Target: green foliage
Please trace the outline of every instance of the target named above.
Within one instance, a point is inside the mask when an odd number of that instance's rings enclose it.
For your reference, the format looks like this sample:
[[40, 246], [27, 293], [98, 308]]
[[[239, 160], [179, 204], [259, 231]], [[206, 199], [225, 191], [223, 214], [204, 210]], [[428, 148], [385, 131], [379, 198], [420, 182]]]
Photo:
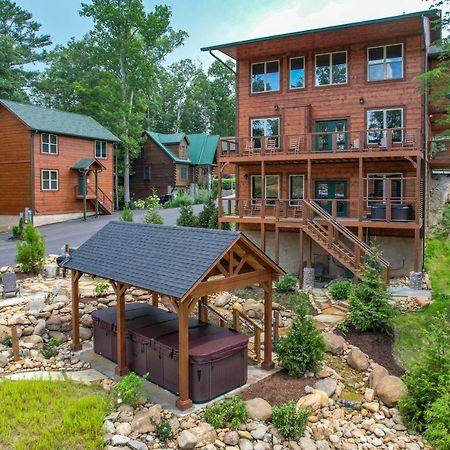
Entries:
[[275, 286], [279, 292], [290, 292], [294, 291], [298, 281], [296, 277], [292, 274], [288, 273], [275, 282]]
[[207, 407], [205, 411], [204, 417], [207, 422], [215, 428], [225, 428], [236, 429], [242, 424], [248, 421], [249, 417], [246, 409], [245, 402], [239, 397], [233, 397], [232, 399], [228, 399], [221, 402], [217, 402]]
[[315, 371], [322, 360], [324, 356], [325, 344], [322, 335], [316, 326], [313, 318], [307, 315], [309, 308], [308, 295], [301, 292], [298, 296], [298, 301], [294, 308], [293, 324], [287, 335], [281, 338], [275, 343], [274, 348], [277, 354], [281, 364], [288, 371], [291, 376], [297, 376], [308, 371]]
[[349, 281], [339, 281], [332, 283], [328, 288], [331, 295], [334, 300], [343, 300], [347, 299], [354, 284]]
[[18, 239], [23, 239], [24, 221], [22, 217], [20, 217], [18, 225], [15, 225], [11, 227], [12, 234], [13, 238]]
[[134, 407], [136, 406], [138, 397], [145, 395], [142, 389], [142, 384], [144, 380], [148, 377], [148, 373], [140, 377], [134, 372], [130, 372], [129, 374], [125, 376], [115, 385], [113, 389], [116, 394], [118, 403], [122, 403], [122, 402]]
[[196, 227], [197, 225], [197, 220], [195, 215], [194, 215], [192, 206], [188, 205], [181, 207], [179, 216], [177, 219], [177, 225], [179, 226], [192, 227]]
[[442, 313], [434, 318], [429, 330], [425, 332], [426, 344], [416, 360], [411, 365], [403, 378], [408, 390], [407, 395], [399, 400], [399, 408], [407, 424], [415, 430], [422, 432], [427, 429], [427, 414], [434, 416], [439, 413], [441, 404], [437, 405], [433, 413], [429, 412], [432, 408], [434, 403], [440, 399], [445, 392], [450, 392], [450, 328], [447, 319]]
[[[224, 190], [230, 190], [235, 188], [236, 186], [236, 182], [235, 178], [222, 178], [221, 182], [223, 191]], [[217, 189], [218, 184], [218, 180], [216, 177], [213, 181], [213, 187], [216, 187]]]
[[446, 389], [446, 392], [442, 393], [441, 397], [432, 404], [430, 409], [426, 411], [425, 416], [427, 424], [427, 428], [423, 436], [434, 446], [436, 450], [446, 450], [450, 449], [450, 385]]
[[159, 212], [159, 208], [155, 208], [153, 209], [149, 209], [146, 214], [142, 219], [142, 222], [148, 224], [163, 224], [164, 220], [162, 216]]
[[193, 198], [188, 195], [184, 190], [178, 189], [180, 190], [177, 190], [173, 198], [164, 204], [164, 208], [171, 208], [192, 205], [194, 202]]
[[139, 209], [147, 209], [149, 210], [156, 209], [160, 208], [159, 197], [154, 193], [145, 198], [146, 199], [140, 199], [135, 201], [135, 207]]
[[273, 413], [272, 422], [279, 432], [283, 437], [297, 439], [304, 433], [308, 421], [308, 417], [310, 413], [310, 408], [297, 408], [296, 403], [292, 400], [280, 406], [273, 407], [272, 412]]
[[58, 353], [57, 348], [60, 344], [61, 343], [59, 339], [52, 337], [43, 345], [42, 352], [43, 356], [47, 359], [57, 356]]
[[209, 224], [211, 217], [217, 210], [217, 208], [214, 201], [211, 196], [209, 197], [202, 210], [199, 214], [197, 218], [197, 226], [201, 228], [209, 228]]
[[353, 325], [358, 332], [370, 330], [379, 330], [383, 331], [391, 328], [393, 319], [396, 313], [396, 309], [389, 303], [391, 297], [388, 292], [382, 276], [382, 271], [377, 259], [379, 252], [375, 247], [372, 247], [373, 254], [368, 254], [363, 270], [360, 281], [350, 290], [348, 297], [350, 309], [349, 315], [346, 320], [344, 326]]
[[170, 424], [165, 420], [164, 420], [160, 422], [162, 423], [156, 425], [155, 428], [155, 435], [160, 442], [165, 443], [172, 435], [172, 430]]
[[95, 293], [98, 297], [101, 297], [106, 295], [110, 287], [110, 284], [106, 281], [98, 281], [95, 285], [94, 291]]
[[29, 450], [70, 449], [97, 450], [104, 447], [102, 427], [104, 419], [111, 409], [111, 400], [100, 385], [88, 385], [77, 383], [42, 380], [19, 380], [13, 381], [5, 380], [0, 385], [0, 440], [2, 449]]
[[16, 261], [24, 272], [30, 272], [37, 273], [42, 270], [45, 258], [45, 237], [30, 223], [25, 226], [22, 241], [17, 242], [17, 250]]
[[133, 222], [133, 213], [131, 209], [130, 208], [129, 203], [128, 201], [125, 205], [120, 217], [121, 221], [126, 222]]
[[211, 196], [209, 191], [206, 189], [199, 189], [195, 195], [194, 194], [193, 203], [196, 204], [206, 204], [209, 200]]
[[12, 336], [9, 334], [7, 334], [1, 342], [4, 345], [8, 347], [12, 348]]

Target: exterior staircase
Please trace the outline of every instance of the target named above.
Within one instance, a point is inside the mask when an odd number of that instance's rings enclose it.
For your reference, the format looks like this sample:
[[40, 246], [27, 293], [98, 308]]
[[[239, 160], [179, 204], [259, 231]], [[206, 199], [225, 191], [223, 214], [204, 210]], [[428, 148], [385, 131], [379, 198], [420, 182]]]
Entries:
[[360, 278], [366, 256], [370, 255], [375, 256], [378, 263], [382, 268], [384, 277], [387, 283], [389, 276], [389, 262], [382, 257], [374, 254], [373, 250], [353, 233], [337, 221], [334, 217], [312, 200], [303, 200], [304, 214], [304, 225], [303, 230], [319, 245], [338, 261], [352, 272], [356, 278]]
[[[111, 198], [98, 186], [98, 204], [99, 212], [108, 215], [112, 214], [113, 210], [113, 202]], [[96, 203], [96, 195], [95, 188], [88, 186], [86, 193], [86, 199], [89, 203], [95, 207]], [[82, 187], [76, 186], [76, 198], [82, 200], [84, 199], [84, 195]]]

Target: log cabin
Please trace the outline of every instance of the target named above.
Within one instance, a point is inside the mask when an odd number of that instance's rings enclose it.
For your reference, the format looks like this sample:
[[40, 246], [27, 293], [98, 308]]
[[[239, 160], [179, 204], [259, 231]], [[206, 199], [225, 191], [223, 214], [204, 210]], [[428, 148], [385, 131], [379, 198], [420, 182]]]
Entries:
[[7, 226], [17, 223], [19, 215], [30, 211], [34, 223], [38, 225], [66, 220], [99, 213], [111, 214], [113, 210], [113, 146], [120, 140], [91, 117], [0, 99], [0, 225]]
[[[218, 177], [234, 164], [237, 187], [235, 199], [219, 199], [220, 223], [230, 222], [254, 241], [288, 272], [311, 278], [359, 277], [366, 256], [373, 255], [384, 268], [386, 276], [398, 276], [422, 270], [424, 238], [434, 168], [450, 168], [450, 154], [441, 152], [437, 161], [429, 153], [430, 140], [440, 131], [430, 117], [428, 95], [417, 78], [433, 64], [435, 57], [430, 50], [442, 33], [430, 23], [441, 16], [439, 10], [430, 10], [409, 14], [218, 45], [202, 48], [218, 58], [214, 52], [219, 51], [236, 62], [236, 137], [222, 140], [218, 147]], [[376, 243], [383, 255], [373, 253], [370, 243]]]
[[133, 163], [133, 174], [130, 180], [131, 192], [134, 199], [140, 199], [148, 197], [154, 191], [160, 196], [171, 194], [178, 190], [182, 190], [192, 194], [200, 187], [211, 188], [211, 182], [216, 159], [216, 151], [219, 139], [219, 135], [209, 135], [205, 133], [193, 134], [178, 133], [166, 134], [146, 131], [147, 138], [143, 146], [141, 154]]

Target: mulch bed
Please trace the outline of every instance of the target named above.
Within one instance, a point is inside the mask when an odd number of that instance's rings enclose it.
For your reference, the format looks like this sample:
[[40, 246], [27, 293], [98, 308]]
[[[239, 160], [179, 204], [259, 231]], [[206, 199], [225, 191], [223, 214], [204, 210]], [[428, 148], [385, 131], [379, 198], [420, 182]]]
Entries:
[[255, 398], [263, 398], [273, 406], [277, 406], [292, 400], [296, 402], [305, 394], [304, 388], [308, 385], [312, 386], [318, 379], [314, 377], [310, 378], [298, 377], [293, 377], [288, 375], [287, 371], [281, 370], [248, 387], [238, 395], [244, 400], [247, 400]]
[[393, 352], [394, 336], [389, 334], [377, 331], [371, 332], [368, 331], [359, 333], [353, 328], [349, 328], [347, 332], [345, 333], [339, 330], [335, 332], [345, 338], [350, 344], [358, 347], [372, 359], [377, 363], [385, 367], [391, 375], [400, 376], [406, 371], [397, 361], [394, 356]]

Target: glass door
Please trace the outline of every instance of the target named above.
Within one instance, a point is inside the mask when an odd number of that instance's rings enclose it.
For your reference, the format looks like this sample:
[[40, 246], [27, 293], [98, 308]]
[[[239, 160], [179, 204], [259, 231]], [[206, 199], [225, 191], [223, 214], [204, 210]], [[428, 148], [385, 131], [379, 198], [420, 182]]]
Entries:
[[315, 197], [318, 204], [330, 214], [332, 214], [332, 200], [336, 200], [337, 207], [336, 210], [338, 217], [347, 217], [347, 182], [338, 180], [328, 180], [326, 181], [316, 181], [315, 186]]
[[332, 133], [336, 132], [337, 146], [337, 150], [343, 150], [347, 149], [347, 121], [345, 118], [340, 120], [324, 121], [317, 121], [315, 126], [316, 136], [316, 151], [321, 152], [331, 152], [333, 149], [333, 142]]

